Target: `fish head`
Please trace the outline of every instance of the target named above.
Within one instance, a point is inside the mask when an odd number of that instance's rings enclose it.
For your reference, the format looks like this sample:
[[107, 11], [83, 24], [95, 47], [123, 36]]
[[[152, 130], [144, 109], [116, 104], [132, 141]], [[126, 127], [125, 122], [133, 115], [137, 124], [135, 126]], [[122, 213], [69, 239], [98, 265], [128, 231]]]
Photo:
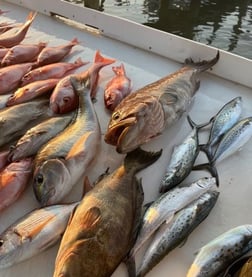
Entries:
[[104, 97], [104, 101], [106, 108], [110, 110], [110, 111], [114, 111], [115, 107], [120, 103], [123, 98], [123, 97], [122, 93], [118, 90], [113, 88], [109, 88], [105, 90]]
[[22, 245], [22, 236], [17, 233], [10, 230], [6, 230], [0, 237], [0, 268], [4, 268], [10, 266], [18, 260], [22, 254], [21, 251], [22, 251], [20, 246]]
[[61, 86], [56, 87], [52, 94], [50, 98], [50, 107], [53, 112], [57, 114], [61, 114], [69, 112], [75, 110], [78, 106], [79, 100], [78, 96], [74, 93], [74, 89], [70, 83], [70, 79], [68, 78], [69, 81], [64, 84]]
[[39, 79], [40, 72], [38, 71], [33, 71], [33, 70], [28, 72], [22, 77], [21, 82], [21, 87], [22, 87], [30, 83]]
[[164, 111], [156, 97], [147, 96], [138, 98], [135, 97], [135, 101], [130, 101], [133, 94], [130, 94], [127, 101], [127, 97], [117, 106], [111, 117], [105, 137], [105, 142], [112, 145], [115, 145], [117, 152], [122, 153], [127, 153], [135, 149], [141, 145], [145, 143], [162, 132], [165, 123], [164, 116]]
[[67, 168], [64, 163], [64, 160], [55, 158], [56, 159], [50, 159], [46, 161], [34, 171], [33, 180], [33, 190], [36, 198], [41, 205], [41, 206], [45, 206], [55, 204], [60, 201], [64, 194], [65, 189], [65, 184], [69, 183], [70, 174]]
[[9, 49], [8, 53], [5, 55], [1, 63], [1, 65], [5, 67], [6, 66], [8, 66], [14, 64], [15, 62], [16, 57], [14, 51], [11, 49]]

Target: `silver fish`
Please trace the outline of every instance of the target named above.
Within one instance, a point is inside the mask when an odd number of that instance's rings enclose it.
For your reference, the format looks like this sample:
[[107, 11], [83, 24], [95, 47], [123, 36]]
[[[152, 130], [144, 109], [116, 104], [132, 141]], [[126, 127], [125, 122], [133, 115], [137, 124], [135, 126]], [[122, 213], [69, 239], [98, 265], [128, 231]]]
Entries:
[[137, 272], [137, 277], [143, 277], [155, 266], [169, 253], [186, 239], [190, 234], [209, 214], [212, 209], [216, 203], [219, 195], [219, 191], [213, 190], [205, 193], [197, 199], [177, 213], [176, 213], [174, 218], [170, 224], [163, 223], [163, 225], [158, 230], [144, 254], [141, 264]]
[[82, 176], [91, 162], [95, 157], [99, 147], [101, 135], [100, 131], [100, 127], [90, 94], [90, 90], [86, 85], [86, 80], [82, 80], [77, 77], [71, 77], [71, 81], [75, 90], [79, 97], [79, 107], [75, 122], [73, 123], [56, 137], [53, 141], [49, 141], [46, 147], [41, 150], [35, 160], [35, 168], [33, 182], [33, 189], [36, 197], [40, 204], [43, 205], [56, 204], [68, 194], [72, 188]]
[[248, 117], [241, 120], [237, 123], [225, 134], [217, 147], [212, 160], [212, 163], [215, 163], [218, 159], [218, 163], [226, 158], [234, 153], [238, 150], [249, 141], [252, 135], [252, 117]]
[[129, 256], [130, 258], [135, 256], [137, 252], [141, 247], [161, 225], [165, 222], [168, 224], [174, 217], [175, 213], [183, 208], [199, 197], [204, 193], [208, 191], [216, 185], [215, 178], [211, 177], [204, 177], [206, 178], [201, 178], [188, 186], [180, 187], [176, 187], [165, 193], [160, 196], [157, 200], [152, 203], [146, 211], [143, 217], [137, 240]]
[[55, 136], [66, 128], [73, 118], [73, 114], [68, 114], [66, 115], [49, 118], [28, 130], [17, 142], [15, 145], [11, 146], [10, 150], [9, 157], [8, 157], [10, 161], [15, 161], [27, 157], [35, 155], [39, 150], [42, 146]]
[[104, 138], [107, 143], [116, 146], [116, 150], [120, 153], [126, 153], [140, 146], [163, 132], [163, 130], [180, 119], [188, 110], [194, 96], [200, 85], [199, 77], [200, 73], [210, 68], [215, 65], [219, 58], [219, 51], [214, 59], [207, 61], [203, 61], [195, 64], [192, 60], [187, 60], [185, 65], [180, 70], [142, 88], [126, 96], [115, 109], [112, 115]]
[[[32, 101], [11, 107], [5, 108], [0, 111], [0, 134], [1, 132], [0, 141], [0, 146], [2, 146], [25, 132], [26, 128], [28, 128], [30, 122], [31, 123], [36, 119], [50, 116], [48, 105], [48, 99], [39, 99], [41, 100]], [[22, 120], [19, 119], [22, 118]]]
[[234, 261], [250, 250], [252, 249], [252, 225], [241, 225], [231, 229], [212, 240], [202, 247], [193, 262], [187, 273], [186, 277], [203, 277], [216, 276], [224, 270]]
[[39, 209], [34, 210], [18, 220], [6, 229], [0, 236], [0, 268], [6, 268], [20, 262], [28, 259], [54, 245], [61, 237], [67, 225], [70, 215], [79, 202], [71, 204], [59, 205], [54, 205]]
[[212, 121], [212, 125], [209, 136], [208, 141], [201, 149], [202, 150], [203, 150], [207, 153], [209, 158], [211, 159], [213, 150], [212, 149], [221, 139], [225, 133], [235, 125], [240, 119], [242, 111], [242, 96], [241, 98], [240, 96], [233, 99], [224, 105], [219, 111], [211, 120]]
[[171, 155], [170, 161], [166, 169], [165, 175], [162, 177], [160, 188], [159, 192], [163, 193], [174, 187], [183, 181], [190, 173], [192, 169], [199, 152], [199, 142], [198, 133], [199, 129], [203, 127], [209, 123], [201, 125], [197, 125], [191, 120], [188, 115], [188, 120], [193, 129], [182, 142], [182, 143], [174, 147], [173, 151]]

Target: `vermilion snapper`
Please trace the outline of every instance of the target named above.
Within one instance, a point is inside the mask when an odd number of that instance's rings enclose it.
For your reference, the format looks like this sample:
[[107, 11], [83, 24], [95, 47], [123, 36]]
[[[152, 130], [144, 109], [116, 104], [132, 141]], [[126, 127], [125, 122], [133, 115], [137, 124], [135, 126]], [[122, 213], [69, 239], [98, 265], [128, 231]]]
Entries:
[[17, 200], [27, 186], [28, 184], [29, 179], [32, 175], [32, 158], [28, 158], [12, 163], [11, 163], [4, 168], [0, 173], [0, 211], [6, 208]]
[[104, 93], [104, 101], [106, 108], [110, 110], [112, 112], [115, 108], [122, 100], [124, 98], [129, 94], [132, 88], [131, 83], [131, 81], [126, 75], [125, 69], [123, 64], [119, 65], [121, 66], [113, 66], [112, 69], [116, 76], [113, 77], [107, 84]]

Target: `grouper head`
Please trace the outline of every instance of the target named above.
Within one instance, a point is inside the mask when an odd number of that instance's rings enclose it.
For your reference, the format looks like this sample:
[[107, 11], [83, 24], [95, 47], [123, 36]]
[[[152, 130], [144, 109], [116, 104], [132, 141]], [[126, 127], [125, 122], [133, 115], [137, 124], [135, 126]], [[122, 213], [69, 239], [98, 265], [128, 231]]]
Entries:
[[69, 172], [67, 168], [64, 163], [64, 160], [59, 159], [51, 159], [46, 161], [39, 167], [34, 171], [33, 184], [33, 190], [36, 198], [41, 205], [41, 206], [45, 206], [55, 204], [59, 202], [65, 195], [66, 184], [68, 184], [71, 177]]
[[135, 102], [129, 101], [132, 99], [130, 98], [126, 101], [122, 101], [117, 107], [113, 113], [110, 121], [108, 127], [107, 131], [105, 135], [105, 142], [114, 146], [115, 144], [117, 152], [122, 153], [127, 153], [135, 149], [148, 141], [152, 138], [158, 135], [163, 131], [165, 122], [164, 117], [164, 112], [162, 106], [156, 97], [146, 96], [140, 97], [135, 99]]

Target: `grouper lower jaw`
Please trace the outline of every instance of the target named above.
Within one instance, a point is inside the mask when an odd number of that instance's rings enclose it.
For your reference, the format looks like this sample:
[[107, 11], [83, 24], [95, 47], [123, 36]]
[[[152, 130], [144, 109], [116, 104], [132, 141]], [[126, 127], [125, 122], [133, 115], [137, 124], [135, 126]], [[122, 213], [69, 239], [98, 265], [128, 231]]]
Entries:
[[137, 123], [137, 121], [135, 117], [131, 117], [121, 121], [113, 126], [110, 126], [104, 138], [105, 142], [112, 145], [118, 146], [119, 140], [120, 142], [127, 133], [129, 129], [129, 127]]

